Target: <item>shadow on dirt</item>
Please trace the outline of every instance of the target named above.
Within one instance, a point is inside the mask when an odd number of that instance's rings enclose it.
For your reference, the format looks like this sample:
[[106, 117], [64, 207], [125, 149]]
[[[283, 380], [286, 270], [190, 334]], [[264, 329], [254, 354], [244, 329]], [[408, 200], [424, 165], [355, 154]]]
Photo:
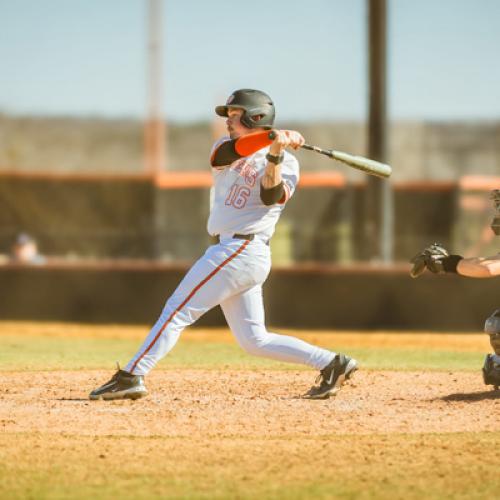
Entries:
[[88, 397], [86, 398], [68, 398], [64, 397], [62, 398], [55, 398], [56, 401], [90, 401]]
[[433, 401], [439, 400], [443, 401], [464, 402], [468, 401], [473, 402], [487, 400], [493, 400], [500, 399], [500, 390], [488, 390], [490, 391], [485, 391], [470, 393], [456, 393], [445, 396], [438, 398], [433, 399]]

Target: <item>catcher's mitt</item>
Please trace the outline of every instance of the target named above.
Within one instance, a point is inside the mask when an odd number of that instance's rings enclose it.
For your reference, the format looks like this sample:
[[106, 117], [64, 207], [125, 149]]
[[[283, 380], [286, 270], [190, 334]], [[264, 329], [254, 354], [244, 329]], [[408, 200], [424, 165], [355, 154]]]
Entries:
[[410, 262], [413, 264], [410, 274], [413, 279], [419, 276], [427, 269], [434, 273], [440, 273], [445, 272], [442, 261], [450, 255], [448, 251], [438, 243], [433, 243], [412, 258]]

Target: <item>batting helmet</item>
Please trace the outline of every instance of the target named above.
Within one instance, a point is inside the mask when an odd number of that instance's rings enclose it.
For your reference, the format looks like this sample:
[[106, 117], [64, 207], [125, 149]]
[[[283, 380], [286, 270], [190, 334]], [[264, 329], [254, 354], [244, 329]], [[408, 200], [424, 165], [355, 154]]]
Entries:
[[217, 106], [215, 109], [216, 114], [224, 117], [228, 117], [228, 109], [233, 108], [239, 108], [245, 110], [240, 119], [242, 124], [249, 128], [258, 128], [271, 129], [273, 125], [275, 117], [275, 108], [272, 99], [265, 93], [261, 91], [252, 89], [241, 89], [233, 92], [229, 97], [225, 105]]

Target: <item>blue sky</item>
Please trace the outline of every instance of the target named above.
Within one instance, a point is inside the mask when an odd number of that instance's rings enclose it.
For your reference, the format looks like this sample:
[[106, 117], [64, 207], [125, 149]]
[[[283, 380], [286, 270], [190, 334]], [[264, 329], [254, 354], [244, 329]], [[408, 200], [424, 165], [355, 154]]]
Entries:
[[[251, 87], [263, 89], [273, 96], [278, 108], [278, 119], [317, 120], [365, 119], [367, 107], [366, 50], [366, 0], [310, 0], [306, 2], [256, 0], [243, 2], [224, 0], [164, 0], [163, 14], [164, 40], [163, 64], [164, 112], [167, 119], [186, 121], [210, 119], [215, 105], [236, 88]], [[19, 114], [96, 115], [107, 117], [144, 117], [146, 110], [146, 26], [147, 0], [0, 0], [0, 111]], [[500, 0], [389, 0], [389, 65], [388, 82], [389, 114], [391, 119], [500, 119]]]

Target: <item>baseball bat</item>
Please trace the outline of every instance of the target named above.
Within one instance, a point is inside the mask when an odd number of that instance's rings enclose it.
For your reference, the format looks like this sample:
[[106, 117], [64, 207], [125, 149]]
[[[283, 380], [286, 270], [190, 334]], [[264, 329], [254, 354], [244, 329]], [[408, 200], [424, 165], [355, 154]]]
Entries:
[[[389, 165], [373, 160], [360, 156], [355, 156], [344, 152], [333, 150], [328, 150], [307, 144], [303, 144], [301, 148], [315, 152], [346, 164], [353, 168], [360, 170], [368, 174], [383, 178], [387, 178], [392, 174], [392, 169]], [[274, 140], [277, 134], [273, 131], [269, 133], [269, 139]]]

